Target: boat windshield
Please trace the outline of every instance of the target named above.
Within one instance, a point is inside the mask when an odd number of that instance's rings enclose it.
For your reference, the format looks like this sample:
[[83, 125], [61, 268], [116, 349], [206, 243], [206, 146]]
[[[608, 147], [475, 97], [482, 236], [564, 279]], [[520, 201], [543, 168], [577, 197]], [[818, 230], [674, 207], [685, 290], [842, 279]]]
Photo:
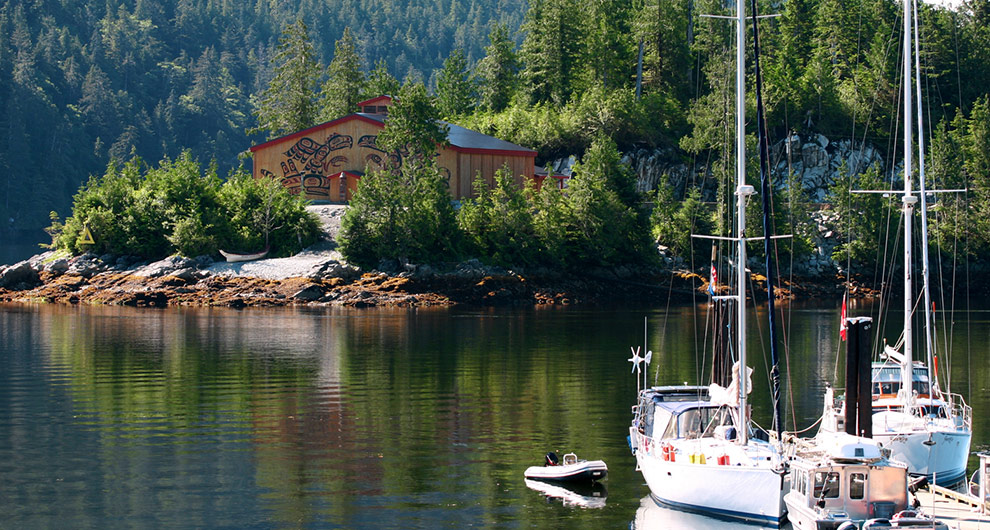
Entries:
[[[900, 389], [901, 384], [900, 373], [900, 367], [893, 365], [886, 365], [881, 367], [873, 367], [872, 371], [873, 391], [873, 395], [896, 395]], [[924, 366], [915, 366], [913, 370], [913, 377], [912, 386], [914, 391], [921, 395], [927, 395], [929, 391], [929, 375], [928, 368]]]
[[704, 437], [714, 437], [717, 427], [733, 425], [732, 419], [729, 409], [725, 407], [700, 407], [688, 409], [678, 414], [676, 421], [669, 424], [667, 430], [664, 434], [664, 438], [677, 438], [694, 439]]

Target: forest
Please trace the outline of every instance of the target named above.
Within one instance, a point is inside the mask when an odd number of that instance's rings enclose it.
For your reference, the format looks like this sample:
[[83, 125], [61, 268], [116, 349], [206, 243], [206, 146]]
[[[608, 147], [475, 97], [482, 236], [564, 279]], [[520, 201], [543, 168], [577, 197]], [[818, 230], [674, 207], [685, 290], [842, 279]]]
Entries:
[[[0, 169], [4, 234], [41, 238], [51, 210], [67, 213], [73, 194], [90, 175], [100, 174], [111, 160], [176, 158], [186, 149], [200, 162], [215, 161], [222, 175], [244, 162], [239, 155], [253, 143], [353, 111], [358, 98], [399, 90], [400, 80], [425, 84], [442, 118], [540, 151], [540, 162], [583, 152], [603, 135], [621, 151], [643, 146], [665, 150], [697, 167], [697, 181], [712, 179], [723, 195], [732, 165], [733, 26], [725, 20], [701, 16], [730, 14], [731, 6], [712, 0], [570, 0], [496, 1], [420, 0], [401, 6], [385, 1], [354, 2], [309, 0], [246, 3], [223, 0], [123, 1], [5, 0], [0, 10]], [[772, 142], [790, 133], [820, 134], [878, 148], [889, 161], [898, 158], [900, 7], [890, 0], [792, 0], [761, 3], [761, 13], [780, 14], [760, 24], [768, 126]], [[932, 180], [971, 190], [958, 204], [967, 217], [940, 226], [938, 234], [963, 237], [972, 253], [984, 254], [990, 245], [990, 125], [987, 97], [990, 75], [990, 4], [971, 0], [952, 10], [921, 3], [922, 80]], [[694, 224], [697, 197], [664, 195], [667, 189], [652, 197], [676, 205], [653, 212], [674, 222]], [[295, 89], [279, 75], [291, 71], [292, 31], [304, 52], [304, 78]], [[296, 115], [274, 104], [291, 89], [303, 94], [304, 113]], [[890, 182], [893, 173], [862, 178]], [[881, 217], [881, 208], [858, 207]], [[865, 256], [871, 249], [845, 249]]]

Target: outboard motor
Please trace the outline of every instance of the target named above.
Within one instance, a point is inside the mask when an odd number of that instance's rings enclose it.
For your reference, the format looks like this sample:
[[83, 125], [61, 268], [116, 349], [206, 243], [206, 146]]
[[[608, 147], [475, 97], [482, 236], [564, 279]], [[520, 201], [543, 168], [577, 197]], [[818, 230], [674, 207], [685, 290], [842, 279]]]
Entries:
[[545, 457], [545, 466], [556, 466], [559, 464], [559, 460], [557, 456], [554, 452], [548, 452]]

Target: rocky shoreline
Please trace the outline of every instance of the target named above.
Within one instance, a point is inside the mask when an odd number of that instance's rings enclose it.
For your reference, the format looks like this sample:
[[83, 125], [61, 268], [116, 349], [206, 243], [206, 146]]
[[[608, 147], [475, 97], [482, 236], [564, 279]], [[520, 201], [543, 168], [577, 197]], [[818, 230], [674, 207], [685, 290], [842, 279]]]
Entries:
[[[217, 262], [206, 256], [193, 259], [176, 256], [149, 263], [137, 257], [87, 254], [72, 257], [49, 251], [9, 266], [0, 266], [0, 302], [23, 303], [99, 304], [151, 307], [185, 306], [264, 307], [295, 305], [362, 307], [485, 306], [513, 305], [520, 306], [584, 304], [593, 305], [640, 304], [664, 304], [669, 300], [684, 302], [705, 300], [707, 280], [673, 260], [665, 260], [665, 268], [617, 267], [581, 271], [580, 276], [543, 268], [531, 270], [511, 270], [484, 265], [477, 260], [437, 266], [393, 262], [380, 264], [379, 270], [363, 271], [346, 263], [336, 248], [335, 240], [345, 208], [338, 205], [315, 205], [308, 208], [322, 220], [324, 240], [294, 256], [239, 263]], [[840, 297], [842, 280], [831, 275], [818, 273], [792, 280], [776, 292], [778, 298]], [[765, 279], [754, 274], [754, 290], [763, 291]]]
[[[209, 257], [192, 259], [175, 256], [149, 264], [126, 256], [99, 256], [88, 254], [67, 259], [49, 251], [8, 267], [0, 267], [0, 302], [127, 305], [146, 307], [190, 306], [259, 307], [299, 305], [363, 307], [382, 306], [386, 307], [606, 304], [702, 300], [707, 280], [691, 272], [636, 269], [625, 267], [588, 271], [581, 276], [565, 275], [544, 269], [522, 272], [483, 265], [474, 259], [438, 270], [428, 265], [393, 264], [385, 270], [363, 272], [343, 262], [334, 250], [311, 249], [296, 256], [242, 263], [213, 262]], [[840, 287], [803, 282], [799, 288], [788, 285], [777, 295], [783, 298], [837, 295]], [[753, 280], [760, 289], [763, 279], [757, 275]]]

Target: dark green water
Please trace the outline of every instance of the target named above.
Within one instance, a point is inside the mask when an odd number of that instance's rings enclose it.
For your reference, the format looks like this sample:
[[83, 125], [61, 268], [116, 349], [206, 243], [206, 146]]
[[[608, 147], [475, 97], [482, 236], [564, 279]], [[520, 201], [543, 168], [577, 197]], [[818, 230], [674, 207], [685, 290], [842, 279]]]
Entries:
[[[706, 339], [695, 323], [697, 308], [605, 310], [568, 309], [478, 310], [144, 310], [98, 307], [0, 306], [0, 514], [1, 528], [197, 527], [202, 528], [624, 528], [700, 526], [702, 522], [639, 507], [647, 490], [626, 445], [626, 430], [637, 384], [630, 372], [630, 345], [643, 344], [645, 316], [657, 383], [696, 382], [699, 365], [695, 352]], [[819, 416], [824, 382], [832, 380], [837, 354], [838, 307], [788, 307], [789, 378], [787, 424], [809, 425]], [[521, 472], [548, 451], [576, 451], [580, 457], [605, 459], [610, 469], [604, 508], [581, 510], [525, 487]], [[975, 410], [974, 450], [990, 441], [990, 424], [980, 412], [989, 410], [988, 313], [972, 312], [954, 328], [953, 390], [963, 393]], [[751, 319], [750, 363], [755, 369], [754, 418], [769, 426], [764, 356], [758, 319]]]

